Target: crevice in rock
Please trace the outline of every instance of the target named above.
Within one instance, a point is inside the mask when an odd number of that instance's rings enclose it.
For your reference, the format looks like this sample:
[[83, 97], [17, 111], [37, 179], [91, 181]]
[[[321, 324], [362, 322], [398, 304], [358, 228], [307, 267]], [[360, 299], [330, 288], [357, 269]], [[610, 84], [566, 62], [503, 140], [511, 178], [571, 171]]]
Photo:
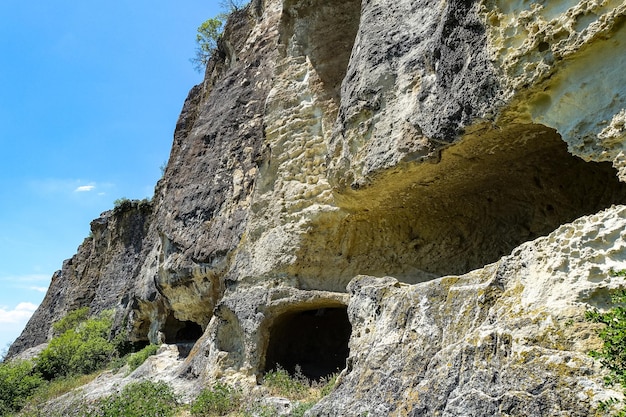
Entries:
[[341, 83], [345, 77], [352, 49], [359, 26], [361, 10], [361, 2], [357, 0], [290, 0], [284, 2], [284, 7], [281, 25], [281, 44], [299, 49], [291, 56], [306, 55], [320, 78], [327, 93], [334, 98], [338, 98], [340, 94]]
[[479, 126], [468, 132], [462, 141], [443, 150], [439, 163], [405, 163], [372, 179], [371, 186], [336, 195], [336, 200], [343, 211], [320, 216], [309, 232], [291, 272], [300, 279], [301, 287], [337, 291], [358, 273], [379, 276], [391, 275], [405, 282], [419, 282], [446, 275], [461, 274], [494, 262], [522, 243], [550, 233], [558, 227], [583, 215], [591, 214], [615, 204], [626, 203], [626, 184], [619, 182], [614, 168], [608, 163], [586, 162], [568, 153], [566, 145], [556, 131], [540, 124], [510, 125], [502, 129], [485, 126]]
[[351, 334], [351, 327], [347, 314], [347, 307], [336, 307], [334, 308], [320, 308], [316, 309], [288, 311], [275, 318], [269, 329], [269, 339], [265, 356], [264, 372], [281, 368], [292, 374], [299, 372], [306, 377], [313, 380], [319, 380], [332, 374], [344, 368], [349, 352], [348, 342]]

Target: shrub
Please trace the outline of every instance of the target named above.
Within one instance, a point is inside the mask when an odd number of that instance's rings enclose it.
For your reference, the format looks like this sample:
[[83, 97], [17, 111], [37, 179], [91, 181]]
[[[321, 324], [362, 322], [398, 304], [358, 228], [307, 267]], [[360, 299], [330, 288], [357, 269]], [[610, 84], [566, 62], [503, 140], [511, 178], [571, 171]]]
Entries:
[[322, 381], [322, 385], [320, 389], [320, 396], [323, 397], [327, 396], [334, 388], [336, 384], [338, 376], [338, 373], [334, 373]]
[[163, 382], [142, 381], [137, 383], [128, 384], [121, 392], [101, 400], [97, 404], [94, 410], [89, 413], [89, 417], [167, 417], [175, 415], [180, 405], [171, 387]]
[[225, 384], [218, 383], [211, 389], [204, 389], [191, 405], [190, 411], [193, 416], [203, 417], [218, 416], [222, 416], [237, 410], [240, 406], [241, 402], [241, 392], [238, 390]]
[[269, 388], [270, 392], [274, 395], [278, 395], [292, 399], [301, 399], [307, 396], [310, 386], [310, 382], [302, 375], [298, 372], [292, 377], [287, 371], [279, 367], [278, 369], [268, 372], [263, 378], [264, 385]]
[[42, 385], [44, 381], [41, 376], [34, 369], [34, 364], [30, 361], [17, 360], [15, 361], [0, 363], [0, 416], [8, 415], [9, 413], [19, 411], [25, 404], [28, 399], [38, 387]]
[[113, 203], [115, 209], [118, 209], [131, 204], [131, 200], [125, 197], [120, 197], [122, 198], [115, 199]]
[[111, 360], [115, 353], [115, 346], [108, 338], [112, 323], [112, 312], [104, 312], [98, 317], [81, 321], [77, 318], [83, 315], [74, 312], [67, 315], [68, 320], [61, 319], [58, 329], [67, 329], [71, 323], [75, 326], [64, 331], [61, 335], [54, 337], [36, 359], [36, 368], [47, 380], [72, 375], [77, 375], [90, 373], [102, 368]]
[[150, 356], [154, 355], [158, 351], [159, 345], [150, 344], [139, 351], [130, 355], [128, 358], [127, 362], [131, 370], [134, 370], [144, 363], [146, 359]]
[[[605, 312], [601, 312], [596, 309], [586, 311], [586, 319], [592, 322], [604, 324], [602, 328], [598, 330], [598, 335], [603, 340], [603, 345], [601, 349], [597, 351], [591, 351], [590, 355], [601, 362], [600, 363], [610, 371], [610, 375], [604, 379], [606, 383], [610, 385], [618, 383], [626, 390], [626, 289], [620, 289], [611, 294], [612, 308]], [[626, 417], [626, 410], [623, 403], [615, 399], [611, 399], [600, 403], [600, 410], [606, 410], [613, 409], [617, 406], [622, 408], [615, 415], [621, 417]], [[626, 276], [626, 271], [622, 270], [617, 272], [610, 270], [611, 276]]]
[[316, 403], [315, 401], [311, 401], [307, 402], [301, 402], [296, 405], [291, 412], [291, 417], [303, 417], [305, 412], [312, 408]]
[[151, 199], [147, 198], [141, 200], [133, 199], [133, 200], [123, 197], [118, 199], [114, 200], [114, 204], [113, 213], [117, 215], [128, 212], [134, 209], [139, 209], [141, 212], [148, 213], [152, 210], [152, 203]]
[[614, 305], [611, 309], [603, 313], [596, 309], [585, 312], [587, 320], [606, 325], [598, 331], [599, 337], [604, 341], [602, 350], [590, 352], [591, 356], [597, 359], [607, 368], [611, 371], [611, 375], [607, 378], [606, 382], [610, 384], [615, 383], [619, 383], [626, 388], [626, 290], [622, 289], [611, 295]]
[[89, 307], [83, 307], [78, 309], [77, 309], [70, 312], [64, 317], [53, 324], [53, 330], [55, 335], [59, 335], [64, 333], [69, 330], [74, 329], [81, 323], [87, 320], [89, 312]]

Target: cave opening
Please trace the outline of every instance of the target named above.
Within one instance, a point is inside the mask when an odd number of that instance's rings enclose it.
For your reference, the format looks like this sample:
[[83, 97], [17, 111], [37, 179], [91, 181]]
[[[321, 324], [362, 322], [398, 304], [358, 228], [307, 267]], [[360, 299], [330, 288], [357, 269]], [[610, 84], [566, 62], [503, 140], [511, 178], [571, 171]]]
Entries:
[[287, 312], [275, 318], [269, 330], [269, 340], [265, 357], [265, 372], [281, 368], [292, 374], [299, 372], [307, 378], [313, 380], [321, 380], [344, 368], [349, 354], [348, 344], [351, 333], [351, 327], [347, 314], [347, 307], [322, 308]]
[[170, 344], [187, 344], [194, 343], [202, 336], [203, 332], [202, 328], [198, 323], [191, 321], [181, 321], [170, 315], [167, 319], [164, 326], [163, 331], [165, 338], [165, 343]]
[[588, 162], [569, 154], [566, 144], [555, 130], [541, 125], [525, 124], [499, 129], [487, 127], [469, 133], [460, 141], [442, 151], [439, 160], [433, 163], [402, 164], [390, 171], [382, 173], [365, 187], [336, 194], [336, 200], [343, 210], [339, 213], [330, 213], [311, 228], [294, 271], [300, 279], [301, 287], [339, 291], [356, 275], [393, 276], [406, 283], [416, 283], [447, 275], [463, 274], [496, 261], [522, 243], [547, 235], [562, 225], [584, 215], [595, 213], [614, 204], [626, 204], [626, 184], [620, 182], [612, 165], [607, 162]]

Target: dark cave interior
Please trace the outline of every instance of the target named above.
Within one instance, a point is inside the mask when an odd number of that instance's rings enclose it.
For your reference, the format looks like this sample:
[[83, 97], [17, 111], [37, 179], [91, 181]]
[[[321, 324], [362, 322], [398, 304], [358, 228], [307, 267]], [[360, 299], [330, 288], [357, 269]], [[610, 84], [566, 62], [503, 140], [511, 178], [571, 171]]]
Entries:
[[349, 352], [348, 344], [351, 333], [351, 326], [348, 320], [347, 307], [323, 308], [288, 312], [276, 317], [270, 328], [270, 336], [265, 359], [265, 372], [281, 368], [293, 375], [298, 371], [307, 378], [313, 380], [320, 380], [344, 368]]

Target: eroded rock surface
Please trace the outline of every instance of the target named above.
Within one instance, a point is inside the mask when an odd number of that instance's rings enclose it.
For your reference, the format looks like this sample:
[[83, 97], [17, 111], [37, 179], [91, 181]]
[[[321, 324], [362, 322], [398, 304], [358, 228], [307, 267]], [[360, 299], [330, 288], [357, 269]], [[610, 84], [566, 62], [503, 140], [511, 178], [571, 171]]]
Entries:
[[587, 354], [600, 343], [594, 331], [595, 325], [584, 320], [584, 312], [590, 305], [601, 308], [607, 306], [609, 290], [624, 286], [623, 277], [611, 277], [611, 270], [623, 268], [626, 249], [626, 206], [618, 206], [560, 227], [548, 236], [523, 245], [496, 263], [461, 276], [450, 276], [415, 285], [400, 284], [395, 278], [356, 277], [350, 284], [349, 317], [353, 327], [347, 368], [342, 375], [337, 389], [317, 406], [311, 415], [338, 416], [376, 415], [521, 416], [592, 415], [599, 401], [611, 395], [603, 384], [598, 364]]
[[91, 222], [91, 236], [86, 239], [72, 258], [64, 262], [62, 269], [54, 274], [50, 287], [42, 303], [30, 319], [23, 333], [11, 346], [8, 352], [9, 357], [48, 341], [52, 334], [51, 324], [60, 319], [69, 312], [84, 306], [90, 306], [92, 315], [96, 315], [105, 310], [117, 307], [124, 299], [128, 303], [129, 294], [136, 291], [134, 282], [129, 279], [119, 279], [119, 277], [132, 277], [138, 274], [142, 258], [142, 253], [151, 242], [144, 239], [150, 224], [152, 204], [146, 201], [136, 202], [126, 201], [113, 210], [106, 212]]
[[94, 234], [54, 278], [45, 301], [10, 352], [10, 356], [48, 340], [51, 323], [73, 308], [88, 305], [93, 313], [115, 307], [117, 332], [125, 332], [132, 341], [196, 344], [168, 373], [168, 381], [193, 380], [209, 384], [219, 379], [253, 385], [264, 372], [278, 365], [291, 369], [299, 365], [313, 378], [322, 377], [348, 360], [337, 390], [309, 414], [314, 415], [555, 415], [590, 415], [611, 392], [601, 385], [602, 372], [585, 353], [599, 342], [581, 315], [590, 305], [605, 306], [607, 291], [620, 285], [607, 271], [623, 268], [623, 232], [626, 197], [624, 145], [626, 117], [624, 3], [619, 1], [572, 0], [525, 2], [499, 0], [391, 1], [258, 0], [232, 15], [202, 83], [191, 90], [178, 121], [168, 166], [147, 212], [131, 204], [126, 211], [105, 214], [91, 225]]

